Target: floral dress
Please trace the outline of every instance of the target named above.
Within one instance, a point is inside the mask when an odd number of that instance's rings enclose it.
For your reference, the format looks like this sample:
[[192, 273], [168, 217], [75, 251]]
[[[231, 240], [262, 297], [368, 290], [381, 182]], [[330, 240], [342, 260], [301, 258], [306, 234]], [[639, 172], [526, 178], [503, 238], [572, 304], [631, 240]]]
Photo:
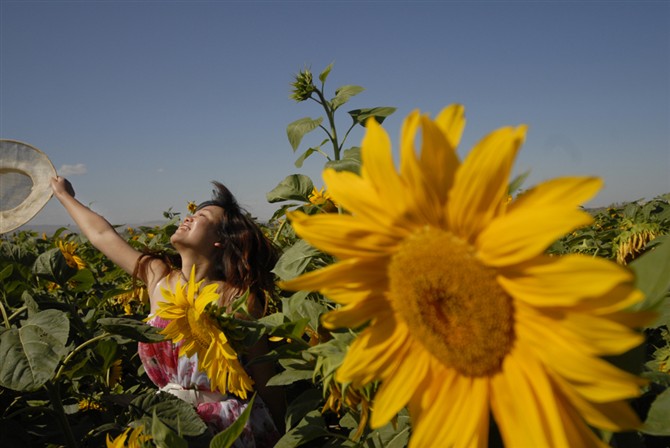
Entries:
[[[148, 376], [159, 389], [177, 396], [192, 404], [201, 418], [215, 434], [230, 426], [247, 407], [248, 401], [229, 394], [225, 395], [211, 389], [209, 380], [205, 373], [197, 369], [197, 354], [191, 357], [179, 356], [179, 349], [183, 341], [175, 344], [171, 341], [162, 341], [155, 343], [138, 343], [138, 353]], [[258, 448], [273, 447], [279, 438], [279, 433], [264, 402], [256, 395], [250, 418], [247, 422], [242, 433], [233, 446], [237, 448]], [[165, 328], [170, 321], [159, 317], [152, 317], [148, 323], [159, 328]]]

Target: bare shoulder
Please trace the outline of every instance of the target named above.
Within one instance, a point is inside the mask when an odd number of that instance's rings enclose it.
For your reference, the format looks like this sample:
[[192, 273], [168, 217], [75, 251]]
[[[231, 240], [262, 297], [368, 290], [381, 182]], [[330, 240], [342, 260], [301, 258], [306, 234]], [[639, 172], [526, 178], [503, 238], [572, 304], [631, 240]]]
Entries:
[[159, 281], [160, 281], [170, 273], [170, 268], [164, 260], [158, 258], [146, 256], [140, 258], [138, 261], [139, 267], [138, 265], [137, 273], [138, 277], [146, 284], [149, 291], [153, 291]]

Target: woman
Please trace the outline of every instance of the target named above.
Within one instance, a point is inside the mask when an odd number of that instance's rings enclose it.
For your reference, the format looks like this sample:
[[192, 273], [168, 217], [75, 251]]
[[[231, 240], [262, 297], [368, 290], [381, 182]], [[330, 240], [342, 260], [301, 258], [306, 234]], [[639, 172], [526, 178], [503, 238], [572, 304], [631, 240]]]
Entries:
[[[196, 266], [196, 282], [203, 280], [203, 286], [215, 284], [220, 297], [218, 305], [224, 307], [249, 290], [247, 308], [254, 317], [261, 317], [265, 311], [265, 294], [273, 289], [272, 267], [278, 258], [274, 248], [258, 227], [244, 212], [228, 189], [218, 182], [213, 182], [215, 188], [212, 200], [200, 204], [193, 215], [185, 218], [170, 239], [181, 260], [181, 266], [175, 269], [163, 259], [146, 255], [132, 248], [104, 218], [79, 202], [69, 181], [61, 177], [54, 177], [51, 182], [54, 195], [61, 203], [90, 242], [94, 246], [121, 268], [147, 285], [152, 317], [159, 308], [158, 304], [164, 300], [161, 290], [166, 289], [174, 293], [177, 283], [184, 284], [188, 280], [192, 267]], [[149, 377], [159, 388], [191, 403], [198, 413], [213, 431], [220, 431], [229, 426], [245, 409], [247, 402], [231, 395], [224, 395], [211, 390], [209, 381], [204, 373], [197, 370], [197, 358], [179, 357], [179, 343], [175, 345], [170, 340], [153, 344], [138, 344], [138, 351]], [[255, 401], [251, 416], [238, 443], [240, 447], [271, 447], [278, 438], [278, 431], [268, 411], [268, 407], [278, 424], [283, 423], [283, 398], [280, 390], [272, 390], [264, 385], [274, 372], [271, 363], [250, 365], [249, 371], [259, 395]], [[256, 357], [268, 351], [263, 341], [250, 349], [249, 356]], [[148, 322], [160, 328], [167, 326], [167, 321], [155, 316]]]

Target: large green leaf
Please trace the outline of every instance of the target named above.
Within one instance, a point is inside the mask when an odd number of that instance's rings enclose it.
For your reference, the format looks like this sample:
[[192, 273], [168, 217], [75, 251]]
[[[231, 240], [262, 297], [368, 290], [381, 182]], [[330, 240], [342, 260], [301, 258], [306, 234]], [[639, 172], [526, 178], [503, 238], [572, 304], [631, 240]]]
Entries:
[[336, 90], [335, 96], [331, 101], [331, 105], [334, 111], [335, 110], [348, 101], [352, 97], [366, 90], [362, 87], [353, 85], [345, 85]]
[[69, 266], [68, 265], [65, 258], [57, 247], [43, 253], [37, 257], [33, 266], [33, 273], [44, 278], [62, 285], [71, 277], [77, 273], [77, 269]]
[[276, 264], [272, 272], [276, 274], [281, 280], [288, 280], [294, 278], [303, 273], [314, 256], [318, 255], [319, 251], [311, 246], [305, 240], [298, 240], [295, 244], [286, 250], [282, 255]]
[[662, 307], [664, 299], [668, 298], [668, 292], [670, 288], [670, 235], [664, 235], [655, 239], [651, 244], [652, 248], [643, 255], [632, 262], [629, 266], [636, 274], [636, 287], [640, 289], [645, 295], [645, 299], [642, 303], [637, 305], [634, 309], [649, 310], [657, 310]]
[[157, 415], [155, 408], [152, 415], [151, 431], [152, 443], [161, 448], [188, 448], [188, 443], [176, 433], [161, 421], [161, 420]]
[[352, 110], [348, 112], [354, 121], [356, 123], [364, 126], [368, 118], [374, 117], [377, 122], [381, 124], [384, 120], [386, 118], [395, 112], [396, 108], [392, 107], [377, 107], [373, 108], [369, 108]]
[[67, 341], [70, 327], [69, 320], [64, 312], [52, 309], [39, 312], [22, 321], [20, 328], [14, 328], [0, 333], [0, 386], [19, 391], [33, 391], [38, 389], [54, 376], [56, 368], [67, 352], [65, 345]]
[[134, 319], [126, 318], [102, 318], [97, 320], [101, 327], [110, 333], [126, 337], [135, 341], [148, 343], [161, 341], [165, 339], [159, 332], [160, 330], [155, 327]]
[[172, 430], [179, 434], [187, 436], [197, 436], [203, 433], [206, 429], [206, 425], [198, 415], [193, 407], [187, 402], [167, 393], [150, 393], [139, 397], [132, 401], [131, 405], [135, 407], [139, 411], [141, 416], [147, 416], [155, 414], [160, 420]]
[[667, 389], [659, 395], [652, 404], [641, 431], [645, 433], [660, 436], [670, 436], [670, 389]]
[[255, 395], [254, 395], [241, 415], [225, 430], [216, 435], [210, 442], [209, 448], [230, 448], [243, 432], [245, 425], [249, 419], [255, 398]]
[[309, 202], [309, 196], [312, 192], [314, 188], [313, 182], [308, 176], [300, 174], [294, 174], [288, 176], [283, 180], [271, 191], [266, 195], [266, 199], [271, 203], [279, 202], [289, 200], [295, 200], [303, 202]]
[[274, 448], [293, 448], [299, 446], [323, 436], [327, 436], [330, 434], [327, 430], [322, 416], [320, 410], [313, 410], [306, 415], [298, 424], [297, 426], [286, 433], [277, 443]]
[[322, 117], [315, 119], [305, 117], [290, 123], [287, 127], [287, 136], [294, 152], [297, 150], [303, 137], [308, 133], [315, 129], [322, 123], [323, 119]]

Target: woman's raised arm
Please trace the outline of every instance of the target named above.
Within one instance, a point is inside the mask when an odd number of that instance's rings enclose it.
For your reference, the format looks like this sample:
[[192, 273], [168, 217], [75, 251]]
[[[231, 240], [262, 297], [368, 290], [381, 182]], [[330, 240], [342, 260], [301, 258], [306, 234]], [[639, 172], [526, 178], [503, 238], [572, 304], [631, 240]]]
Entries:
[[[51, 184], [54, 195], [61, 203], [91, 244], [126, 272], [132, 275], [139, 259], [142, 254], [131, 246], [121, 237], [107, 220], [84, 205], [76, 199], [74, 190], [70, 182], [64, 178], [59, 176], [51, 179]], [[138, 278], [151, 288], [164, 275], [165, 269], [164, 263], [157, 259], [147, 259], [148, 265], [139, 270]]]

